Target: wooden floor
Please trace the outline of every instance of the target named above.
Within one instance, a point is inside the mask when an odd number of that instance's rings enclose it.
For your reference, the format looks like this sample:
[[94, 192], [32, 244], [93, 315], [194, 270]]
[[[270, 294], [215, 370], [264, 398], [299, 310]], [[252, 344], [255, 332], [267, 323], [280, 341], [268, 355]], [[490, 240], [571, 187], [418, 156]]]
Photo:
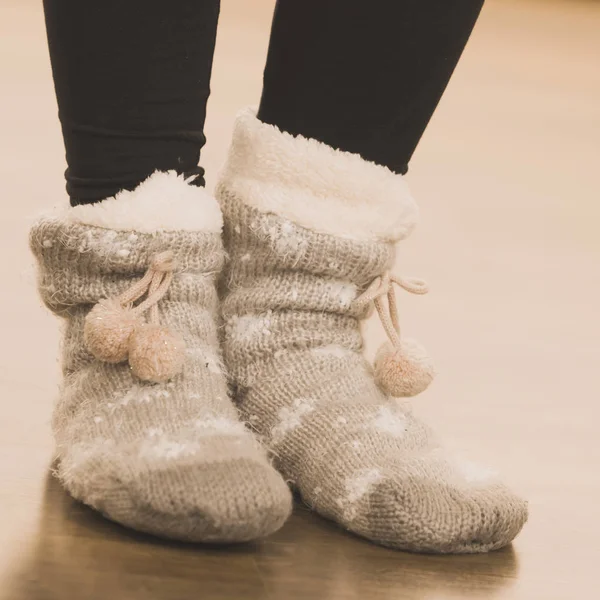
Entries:
[[[192, 547], [160, 542], [110, 524], [66, 496], [47, 472], [53, 455], [48, 422], [58, 379], [56, 322], [39, 307], [26, 237], [30, 217], [64, 200], [62, 176], [64, 161], [38, 0], [2, 0], [0, 7], [0, 168], [3, 210], [0, 225], [0, 312], [3, 322], [0, 361], [0, 600], [78, 600], [291, 599], [372, 600], [475, 598], [562, 600], [600, 598], [598, 577], [600, 525], [599, 367], [600, 363], [600, 69], [600, 3], [579, 1], [489, 0], [461, 65], [414, 159], [409, 180], [422, 208], [422, 226], [401, 252], [403, 273], [427, 277], [434, 292], [424, 299], [403, 298], [403, 319], [410, 334], [419, 337], [435, 356], [440, 377], [429, 392], [415, 401], [415, 409], [433, 424], [453, 445], [498, 468], [530, 500], [531, 520], [513, 547], [490, 555], [457, 557], [418, 556], [383, 549], [348, 535], [299, 506], [290, 522], [276, 536], [256, 544], [233, 548]], [[203, 160], [213, 182], [237, 107], [257, 101], [273, 0], [230, 0], [224, 3], [207, 132], [209, 141]], [[372, 345], [380, 334], [373, 330], [368, 333]]]

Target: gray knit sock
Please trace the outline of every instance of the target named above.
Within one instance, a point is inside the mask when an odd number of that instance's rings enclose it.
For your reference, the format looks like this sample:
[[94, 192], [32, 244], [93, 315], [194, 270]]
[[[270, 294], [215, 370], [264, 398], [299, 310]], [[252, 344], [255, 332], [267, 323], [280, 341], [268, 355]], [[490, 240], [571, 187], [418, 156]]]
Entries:
[[[58, 458], [58, 476], [68, 491], [75, 497], [126, 526], [157, 535], [189, 541], [244, 541], [268, 534], [281, 527], [290, 512], [291, 500], [288, 488], [250, 432], [245, 429], [229, 397], [219, 351], [216, 325], [217, 301], [215, 282], [225, 260], [220, 233], [223, 220], [216, 201], [200, 188], [189, 186], [173, 173], [157, 173], [134, 190], [97, 204], [69, 209], [59, 216], [41, 219], [31, 230], [31, 247], [39, 263], [39, 288], [45, 304], [65, 321], [63, 352], [64, 381], [52, 420]], [[166, 295], [157, 303], [160, 325], [180, 335], [186, 344], [182, 372], [161, 384], [142, 380], [133, 373], [126, 361], [114, 365], [94, 358], [84, 340], [84, 319], [99, 299], [116, 297], [141, 278], [155, 256], [164, 251], [173, 252], [176, 268]]]
[[352, 155], [336, 151], [318, 142], [291, 136], [258, 121], [249, 110], [238, 118], [229, 159], [217, 191], [225, 215], [225, 245], [231, 260], [225, 280], [222, 310], [227, 324], [223, 356], [237, 384], [237, 398], [245, 420], [250, 422], [273, 451], [279, 469], [318, 513], [369, 539], [388, 546], [418, 551], [454, 553], [482, 552], [504, 546], [516, 536], [526, 520], [526, 505], [486, 470], [457, 460], [443, 451], [428, 428], [412, 414], [409, 403], [388, 397], [375, 381], [373, 370], [363, 357], [359, 322], [366, 310], [356, 297], [393, 266], [395, 242], [408, 235], [416, 219], [416, 208], [401, 177]]

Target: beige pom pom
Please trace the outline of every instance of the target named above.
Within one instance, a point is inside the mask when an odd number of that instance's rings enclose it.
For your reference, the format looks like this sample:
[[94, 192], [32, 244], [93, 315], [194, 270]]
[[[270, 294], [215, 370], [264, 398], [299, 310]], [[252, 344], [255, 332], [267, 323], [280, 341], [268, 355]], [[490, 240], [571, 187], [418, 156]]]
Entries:
[[84, 325], [84, 342], [87, 348], [97, 359], [111, 363], [118, 363], [127, 360], [129, 345], [129, 340], [136, 324], [136, 319], [128, 310], [123, 308], [115, 299], [105, 299], [96, 304], [86, 317]]
[[154, 324], [144, 324], [136, 328], [130, 340], [129, 351], [129, 363], [134, 374], [142, 380], [158, 383], [167, 381], [182, 371], [185, 353], [185, 343], [179, 334], [166, 327]]
[[393, 397], [409, 397], [417, 395], [426, 389], [433, 379], [435, 374], [432, 362], [423, 346], [411, 339], [405, 339], [400, 342], [400, 348], [396, 349], [389, 343], [384, 344], [379, 350], [376, 356], [374, 366], [376, 380], [383, 391]]

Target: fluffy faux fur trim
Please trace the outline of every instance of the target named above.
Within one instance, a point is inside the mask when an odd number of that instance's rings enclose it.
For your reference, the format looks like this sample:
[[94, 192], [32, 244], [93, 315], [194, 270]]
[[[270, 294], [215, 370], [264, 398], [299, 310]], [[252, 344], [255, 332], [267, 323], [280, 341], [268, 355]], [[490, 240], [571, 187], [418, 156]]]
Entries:
[[418, 218], [418, 209], [402, 176], [395, 174], [387, 168], [367, 161], [358, 155], [341, 151], [315, 140], [289, 134], [257, 119], [255, 109], [246, 109], [239, 114], [235, 125], [230, 153], [218, 187], [236, 195], [245, 203], [265, 213], [274, 213], [299, 225], [318, 232], [359, 240], [399, 241], [410, 233]]
[[158, 231], [192, 231], [221, 232], [223, 223], [221, 210], [216, 199], [203, 188], [189, 185], [183, 175], [178, 175], [175, 171], [163, 172], [157, 171], [131, 191], [124, 190], [112, 197], [94, 204], [80, 205], [67, 209], [62, 216], [69, 221], [109, 229], [150, 233]]

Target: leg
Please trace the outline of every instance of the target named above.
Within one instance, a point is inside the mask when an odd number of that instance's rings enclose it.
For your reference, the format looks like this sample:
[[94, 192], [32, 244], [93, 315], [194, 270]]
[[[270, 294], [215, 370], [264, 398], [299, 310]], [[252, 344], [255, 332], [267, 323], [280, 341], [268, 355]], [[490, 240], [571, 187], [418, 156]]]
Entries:
[[[396, 243], [410, 235], [418, 211], [402, 176], [415, 146], [445, 86], [479, 10], [481, 1], [412, 0], [363, 2], [286, 1], [278, 3], [259, 118], [251, 110], [239, 114], [229, 157], [217, 188], [225, 218], [225, 244], [230, 258], [222, 308], [225, 323], [223, 349], [228, 369], [237, 386], [237, 399], [242, 415], [253, 424], [272, 451], [278, 468], [316, 512], [381, 545], [416, 551], [450, 553], [484, 552], [505, 546], [517, 535], [527, 518], [527, 505], [488, 471], [446, 453], [433, 434], [398, 397], [412, 397], [425, 389], [434, 375], [430, 359], [418, 343], [401, 337], [393, 285], [418, 294], [426, 291], [424, 284], [391, 276]], [[367, 317], [369, 304], [375, 304], [389, 341], [378, 353], [373, 367], [364, 359], [360, 321]]]
[[[239, 420], [221, 364], [215, 280], [225, 261], [221, 235], [223, 220], [217, 201], [201, 187], [201, 171], [195, 170], [200, 151], [219, 0], [174, 0], [168, 3], [140, 0], [88, 3], [71, 0], [45, 0], [49, 37], [69, 168], [66, 176], [73, 206], [55, 216], [40, 219], [31, 230], [30, 244], [39, 264], [39, 289], [46, 306], [66, 322], [61, 365], [65, 376], [52, 422], [58, 460], [57, 476], [73, 496], [121, 524], [156, 535], [189, 541], [246, 541], [269, 534], [281, 526], [292, 508], [289, 489], [249, 430]], [[196, 174], [196, 185], [179, 173]]]
[[220, 0], [175, 0], [166, 4], [150, 0], [83, 2], [76, 0], [45, 0], [44, 4], [51, 59], [68, 166], [66, 173], [67, 189], [73, 205], [93, 202], [112, 196], [122, 189], [131, 190], [155, 170], [171, 170], [196, 176], [196, 185], [203, 185], [203, 170], [197, 166], [205, 138], [203, 132]]
[[414, 150], [434, 111], [464, 48], [483, 4], [483, 0], [375, 0], [369, 3], [344, 0], [282, 0], [277, 3], [264, 79], [263, 91], [258, 117], [264, 122], [276, 125], [284, 131], [316, 139], [341, 150], [360, 154], [363, 158], [386, 166], [397, 173], [405, 173]]

